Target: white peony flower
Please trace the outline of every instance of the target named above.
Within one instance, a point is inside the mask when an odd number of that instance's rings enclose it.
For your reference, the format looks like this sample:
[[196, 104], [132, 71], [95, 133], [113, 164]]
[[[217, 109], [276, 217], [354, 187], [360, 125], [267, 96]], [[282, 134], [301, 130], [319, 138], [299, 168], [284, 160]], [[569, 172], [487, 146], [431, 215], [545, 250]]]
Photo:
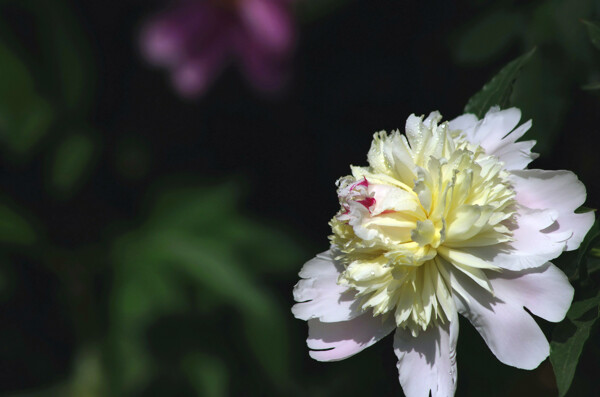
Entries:
[[456, 345], [458, 334], [458, 312], [470, 320], [500, 362], [523, 369], [534, 369], [549, 355], [549, 344], [536, 322], [526, 310], [549, 321], [558, 322], [564, 318], [573, 297], [573, 289], [564, 274], [550, 262], [564, 251], [577, 249], [595, 219], [592, 213], [578, 214], [574, 212], [586, 199], [586, 189], [573, 173], [566, 171], [548, 171], [525, 168], [537, 155], [530, 153], [535, 141], [515, 142], [532, 126], [530, 121], [516, 128], [521, 115], [519, 110], [491, 108], [482, 121], [469, 113], [441, 124], [441, 114], [434, 112], [425, 119], [411, 115], [406, 122], [405, 134], [376, 132], [368, 157], [369, 167], [351, 167], [352, 175], [340, 179], [337, 184], [341, 210], [330, 222], [333, 231], [330, 249], [306, 263], [299, 274], [302, 279], [295, 285], [293, 315], [309, 323], [309, 355], [318, 361], [333, 361], [347, 358], [370, 346], [394, 330], [394, 349], [398, 359], [399, 379], [406, 396], [452, 396], [456, 388]]

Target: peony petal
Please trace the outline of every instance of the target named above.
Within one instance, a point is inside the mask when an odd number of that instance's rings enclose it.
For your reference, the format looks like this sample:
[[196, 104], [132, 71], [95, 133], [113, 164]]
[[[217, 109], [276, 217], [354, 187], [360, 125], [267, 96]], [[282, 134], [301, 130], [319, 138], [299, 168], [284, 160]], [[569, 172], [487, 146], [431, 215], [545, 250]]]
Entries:
[[455, 391], [457, 378], [456, 357], [456, 344], [458, 336], [459, 325], [456, 313], [453, 319], [447, 324], [432, 327], [425, 331], [420, 332], [417, 337], [413, 337], [410, 331], [399, 328], [396, 331], [394, 341], [394, 349], [399, 361], [397, 365], [399, 373], [399, 379], [406, 397], [428, 397], [431, 393], [431, 397], [452, 397]]
[[579, 181], [576, 175], [569, 171], [549, 171], [532, 169], [534, 170], [513, 171], [511, 178], [516, 193], [516, 198], [519, 203], [533, 209], [551, 208], [557, 211], [556, 227], [552, 227], [552, 233], [570, 233], [571, 237], [567, 241], [566, 250], [572, 250], [577, 249], [594, 222], [594, 216], [592, 212], [577, 214], [573, 212], [586, 201], [586, 187]]
[[503, 269], [515, 271], [542, 266], [547, 262], [559, 256], [563, 251], [567, 241], [571, 234], [567, 232], [550, 233], [546, 231], [556, 220], [558, 213], [552, 210], [533, 210], [523, 207], [519, 207], [518, 211], [516, 228], [512, 232], [513, 242], [479, 247], [461, 248], [462, 251]]
[[297, 319], [308, 320], [316, 317], [323, 322], [337, 322], [350, 320], [363, 313], [355, 296], [355, 292], [346, 286], [338, 285], [337, 280], [343, 266], [335, 261], [330, 251], [326, 251], [305, 264], [299, 275], [305, 279], [301, 279], [294, 288], [294, 298], [298, 303], [292, 307], [292, 312]]
[[490, 273], [488, 276], [497, 297], [502, 300], [514, 306], [525, 306], [532, 313], [549, 321], [558, 322], [564, 318], [570, 306], [574, 291], [565, 274], [553, 264], [549, 262], [542, 267], [515, 272], [506, 271], [494, 274]]
[[460, 116], [453, 120], [449, 124], [451, 130], [461, 130], [469, 142], [482, 146], [486, 153], [498, 157], [504, 164], [506, 170], [523, 169], [538, 155], [530, 151], [536, 141], [515, 142], [522, 137], [531, 126], [531, 120], [516, 128], [522, 114], [518, 108], [512, 108], [501, 110], [497, 107], [492, 107], [486, 114], [484, 118], [478, 121], [474, 115], [468, 114]]
[[309, 335], [307, 341], [307, 345], [311, 350], [309, 353], [312, 358], [319, 361], [335, 361], [344, 359], [356, 354], [375, 343], [390, 333], [395, 327], [393, 316], [389, 316], [384, 322], [381, 316], [373, 317], [370, 312], [364, 314], [349, 321], [330, 323], [325, 323], [315, 319], [308, 320], [309, 330]]
[[449, 127], [451, 131], [458, 130], [467, 131], [471, 131], [475, 126], [479, 119], [473, 114], [464, 114], [457, 117], [449, 122]]
[[507, 170], [520, 170], [525, 169], [528, 165], [530, 163], [539, 156], [537, 153], [532, 153], [531, 150], [536, 143], [536, 141], [520, 141], [522, 142], [510, 143], [500, 148], [495, 152], [491, 153], [500, 159], [504, 164], [504, 168]]
[[524, 309], [520, 304], [515, 304], [508, 299], [504, 302], [499, 297], [495, 297], [472, 282], [458, 272], [453, 271], [453, 283], [458, 283], [462, 289], [461, 294], [455, 295], [455, 302], [459, 312], [469, 320], [481, 335], [490, 349], [501, 362], [522, 369], [535, 369], [549, 354], [549, 345], [543, 333], [535, 321]]

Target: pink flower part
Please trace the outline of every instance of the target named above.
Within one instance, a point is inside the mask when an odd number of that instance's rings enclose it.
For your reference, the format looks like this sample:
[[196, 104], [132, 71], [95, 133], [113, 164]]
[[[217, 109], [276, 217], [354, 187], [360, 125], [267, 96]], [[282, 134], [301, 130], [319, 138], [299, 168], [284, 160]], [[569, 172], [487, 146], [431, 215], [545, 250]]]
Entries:
[[295, 25], [292, 17], [290, 1], [284, 0], [241, 0], [221, 5], [218, 0], [182, 0], [173, 10], [160, 14], [144, 27], [141, 36], [141, 48], [143, 56], [151, 63], [169, 69], [176, 91], [187, 97], [203, 95], [230, 57], [239, 61], [244, 75], [251, 84], [260, 91], [273, 92], [281, 89], [287, 80], [289, 62], [295, 42]]

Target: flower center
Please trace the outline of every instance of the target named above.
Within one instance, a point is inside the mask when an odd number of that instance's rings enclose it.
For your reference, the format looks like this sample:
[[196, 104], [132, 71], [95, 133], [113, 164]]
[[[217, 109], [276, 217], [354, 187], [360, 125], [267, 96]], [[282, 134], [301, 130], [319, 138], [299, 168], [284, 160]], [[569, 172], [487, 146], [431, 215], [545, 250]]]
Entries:
[[439, 118], [424, 121], [411, 115], [405, 137], [396, 131], [389, 136], [383, 132], [376, 134], [368, 158], [370, 167], [352, 167], [352, 175], [338, 180], [338, 194], [342, 210], [330, 222], [333, 233], [331, 240], [346, 268], [339, 278], [338, 283], [354, 288], [364, 310], [372, 309], [374, 316], [393, 312], [398, 326], [410, 328], [414, 335], [434, 323], [448, 321], [455, 309], [452, 297], [454, 291], [450, 274], [456, 270], [464, 273], [483, 288], [492, 291], [485, 271], [500, 269], [469, 254], [467, 248], [506, 243], [512, 239], [507, 224], [514, 213], [514, 193], [502, 164], [496, 157], [486, 155], [482, 148], [468, 143], [458, 132], [448, 130], [447, 124], [438, 125]]

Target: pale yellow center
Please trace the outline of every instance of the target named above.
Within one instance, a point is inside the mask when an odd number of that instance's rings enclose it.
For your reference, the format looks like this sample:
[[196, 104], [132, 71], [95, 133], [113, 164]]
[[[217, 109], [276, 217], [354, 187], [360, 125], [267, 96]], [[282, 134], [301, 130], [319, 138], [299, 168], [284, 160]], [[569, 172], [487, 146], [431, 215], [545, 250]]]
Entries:
[[511, 241], [511, 234], [506, 225], [514, 213], [514, 193], [502, 164], [497, 158], [485, 154], [482, 148], [469, 143], [456, 131], [449, 131], [446, 123], [438, 125], [440, 117], [436, 114], [425, 121], [412, 115], [408, 122], [405, 136], [396, 131], [389, 135], [384, 132], [376, 133], [368, 157], [369, 167], [352, 167], [352, 175], [340, 179], [338, 192], [342, 209], [330, 222], [333, 232], [330, 240], [340, 253], [338, 258], [347, 266], [337, 282], [355, 289], [364, 310], [372, 309], [374, 315], [393, 314], [399, 327], [408, 327], [415, 335], [432, 324], [447, 322], [456, 310], [452, 295], [459, 292], [453, 283], [450, 273], [455, 270], [464, 273], [481, 287], [492, 291], [485, 271], [500, 269], [469, 253], [468, 248], [494, 245]]

